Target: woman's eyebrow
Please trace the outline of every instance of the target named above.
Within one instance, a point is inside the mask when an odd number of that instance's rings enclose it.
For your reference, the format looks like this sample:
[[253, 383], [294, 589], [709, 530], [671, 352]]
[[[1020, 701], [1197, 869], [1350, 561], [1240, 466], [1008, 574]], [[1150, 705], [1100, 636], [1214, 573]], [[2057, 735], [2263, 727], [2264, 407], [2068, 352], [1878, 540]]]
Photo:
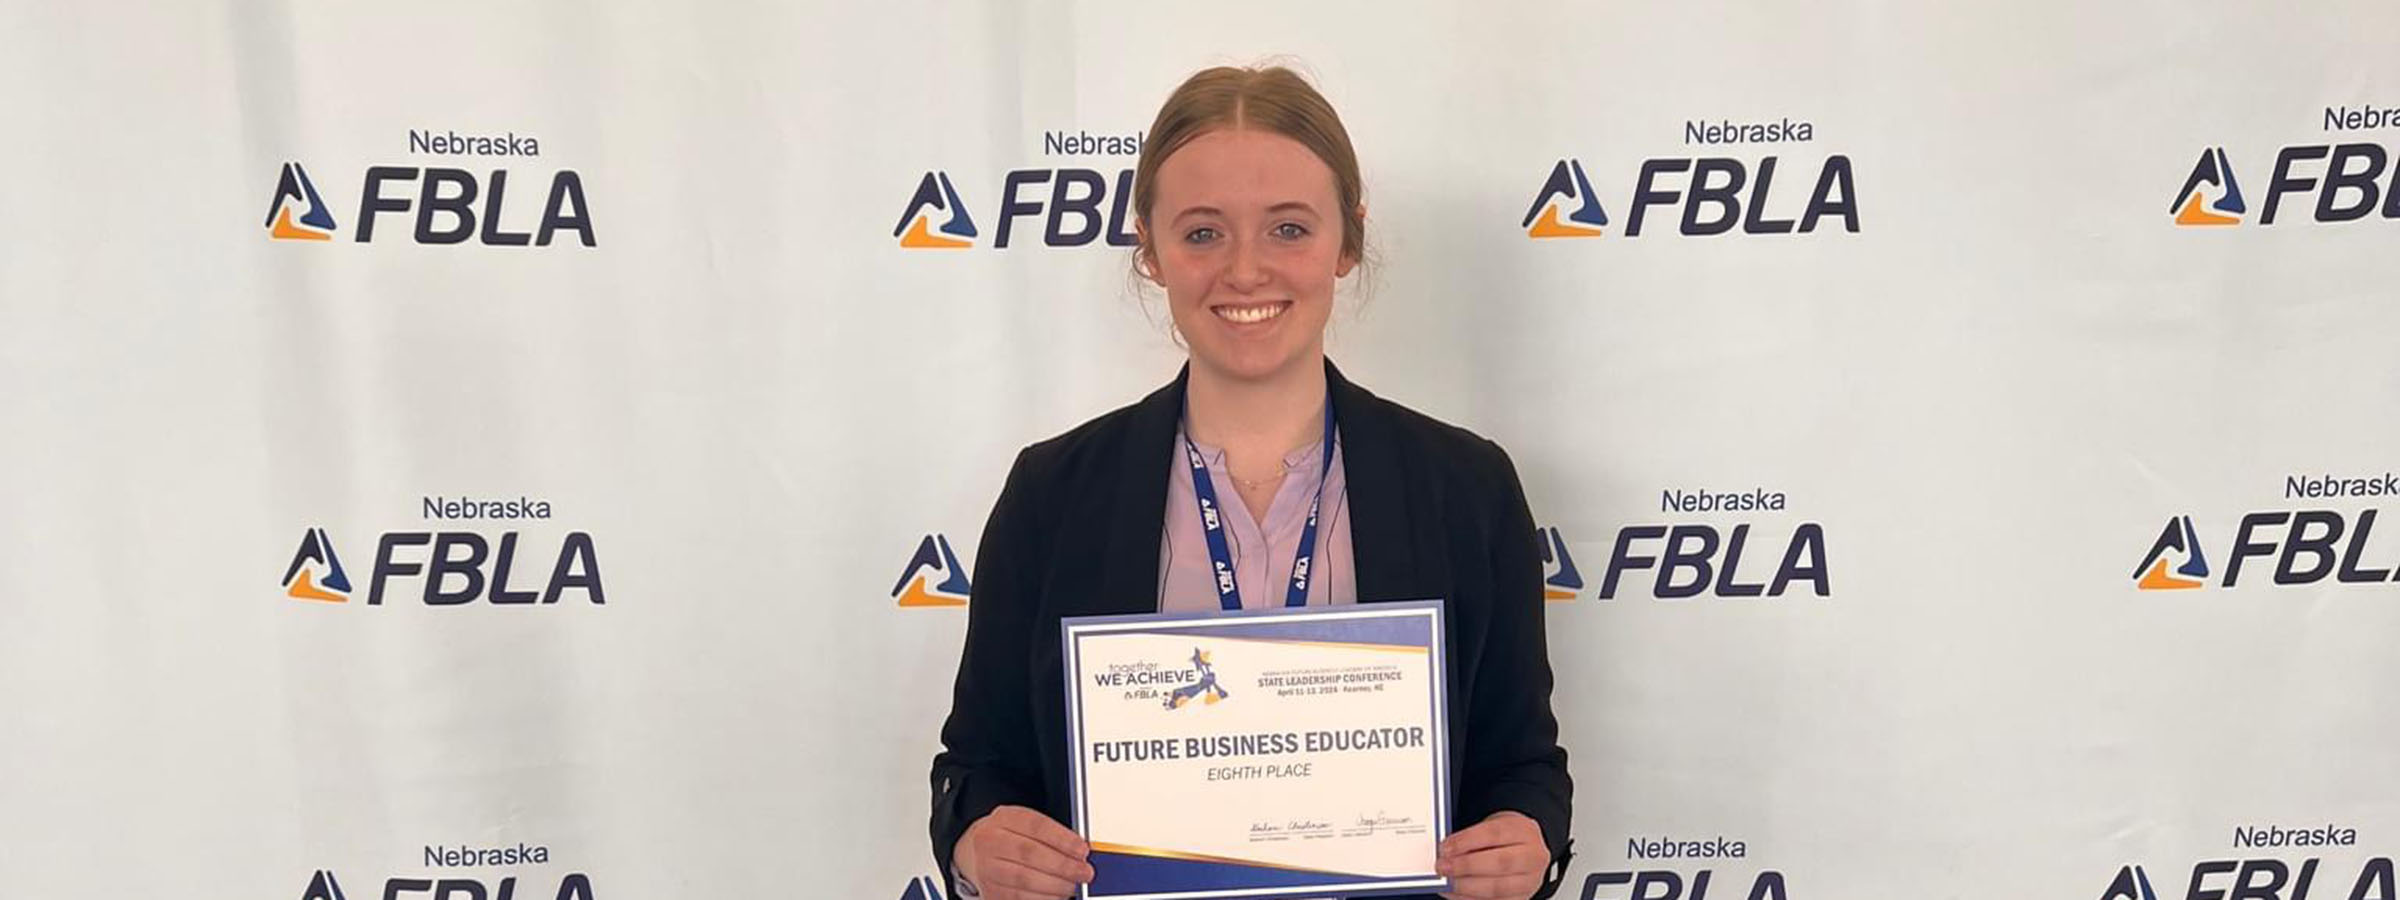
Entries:
[[[1313, 205], [1304, 201], [1284, 201], [1269, 206], [1267, 211], [1271, 213], [1302, 212], [1312, 215], [1320, 214]], [[1183, 209], [1174, 216], [1174, 220], [1179, 221], [1187, 217], [1198, 215], [1222, 216], [1222, 210], [1209, 206], [1194, 206]]]

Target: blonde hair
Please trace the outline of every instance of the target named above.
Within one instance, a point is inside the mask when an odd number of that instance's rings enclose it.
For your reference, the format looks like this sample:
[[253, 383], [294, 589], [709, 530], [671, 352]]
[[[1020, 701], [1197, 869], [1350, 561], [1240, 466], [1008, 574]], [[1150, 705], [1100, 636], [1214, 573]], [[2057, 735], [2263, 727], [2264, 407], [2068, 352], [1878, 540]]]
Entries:
[[1292, 69], [1274, 65], [1248, 68], [1221, 66], [1195, 72], [1173, 91], [1162, 106], [1146, 136], [1135, 170], [1133, 205], [1145, 235], [1136, 259], [1152, 258], [1148, 226], [1156, 193], [1155, 179], [1162, 162], [1196, 137], [1222, 128], [1259, 128], [1300, 142], [1332, 171], [1343, 228], [1341, 251], [1345, 260], [1362, 261], [1366, 250], [1362, 176], [1350, 139], [1337, 113], [1320, 93]]

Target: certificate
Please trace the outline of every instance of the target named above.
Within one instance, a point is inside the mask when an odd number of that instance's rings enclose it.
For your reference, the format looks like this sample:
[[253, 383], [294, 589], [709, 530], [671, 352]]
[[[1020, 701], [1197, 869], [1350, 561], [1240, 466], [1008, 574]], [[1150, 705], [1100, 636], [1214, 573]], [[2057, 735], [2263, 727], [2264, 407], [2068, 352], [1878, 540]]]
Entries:
[[1197, 615], [1141, 615], [1066, 619], [1062, 625], [1075, 830], [1090, 843], [1094, 879], [1078, 891], [1084, 900], [1179, 900], [1439, 892], [1450, 884], [1434, 872], [1438, 842], [1450, 832], [1444, 644], [1439, 601]]

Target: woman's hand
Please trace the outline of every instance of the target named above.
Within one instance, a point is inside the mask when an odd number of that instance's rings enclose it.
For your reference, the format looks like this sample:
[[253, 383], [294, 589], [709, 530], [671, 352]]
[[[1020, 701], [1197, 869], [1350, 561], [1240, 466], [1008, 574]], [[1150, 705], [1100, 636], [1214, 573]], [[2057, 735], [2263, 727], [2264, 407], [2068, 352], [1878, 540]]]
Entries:
[[1438, 846], [1437, 873], [1452, 879], [1452, 890], [1441, 895], [1450, 900], [1527, 900], [1541, 885], [1551, 859], [1538, 823], [1521, 813], [1503, 810], [1464, 830], [1455, 832]]
[[1054, 900], [1074, 895], [1077, 884], [1088, 883], [1094, 873], [1087, 861], [1090, 846], [1075, 833], [1036, 810], [1020, 806], [1000, 806], [969, 826], [956, 845], [953, 856], [958, 875], [971, 882], [982, 900]]

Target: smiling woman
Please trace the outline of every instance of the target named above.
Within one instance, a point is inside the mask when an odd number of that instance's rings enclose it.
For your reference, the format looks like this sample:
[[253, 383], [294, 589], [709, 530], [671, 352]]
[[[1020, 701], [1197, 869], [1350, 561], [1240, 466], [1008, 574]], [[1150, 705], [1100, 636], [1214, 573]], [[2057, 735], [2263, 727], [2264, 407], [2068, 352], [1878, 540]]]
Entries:
[[[1178, 613], [1440, 599], [1447, 623], [1448, 749], [1455, 821], [1470, 824], [1441, 841], [1437, 865], [1458, 900], [1524, 900], [1553, 892], [1566, 858], [1571, 786], [1551, 709], [1538, 544], [1522, 490], [1506, 454], [1486, 439], [1404, 408], [1352, 384], [1325, 358], [1325, 332], [1337, 285], [1358, 269], [1367, 225], [1359, 164], [1339, 116], [1314, 88], [1288, 69], [1272, 67], [1205, 69], [1176, 88], [1145, 135], [1135, 174], [1136, 270], [1162, 288], [1190, 359], [1177, 379], [1144, 399], [1021, 452], [985, 527], [953, 704], [932, 769], [932, 845], [956, 896], [1002, 900], [1066, 897], [1093, 877], [1088, 844], [1064, 825], [1069, 804], [1059, 629], [1066, 616]], [[1216, 502], [1221, 482], [1231, 481], [1240, 503]]]
[[[1363, 183], [1353, 147], [1336, 113], [1318, 92], [1288, 69], [1216, 67], [1193, 75], [1164, 103], [1137, 164], [1133, 200], [1137, 215], [1136, 269], [1167, 292], [1171, 317], [1191, 356], [1189, 437], [1219, 448], [1229, 477], [1253, 518], [1268, 515], [1280, 479], [1304, 461], [1283, 458], [1312, 434], [1323, 400], [1324, 335], [1337, 283], [1358, 267], [1365, 243]], [[1252, 426], [1284, 426], [1259, 434]]]

